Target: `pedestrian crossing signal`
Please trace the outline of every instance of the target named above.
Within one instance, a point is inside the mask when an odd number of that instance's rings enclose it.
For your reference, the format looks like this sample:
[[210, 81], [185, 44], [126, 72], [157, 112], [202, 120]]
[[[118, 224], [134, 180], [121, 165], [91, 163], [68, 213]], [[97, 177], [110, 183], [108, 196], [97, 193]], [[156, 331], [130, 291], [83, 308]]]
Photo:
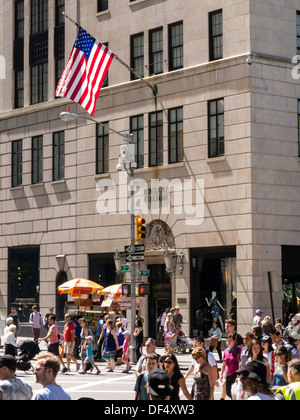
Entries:
[[137, 286], [139, 286], [139, 296], [146, 296], [150, 294], [150, 284], [148, 283], [141, 283]]
[[145, 219], [144, 219], [139, 216], [137, 216], [136, 219], [136, 242], [141, 242], [146, 237], [145, 232], [146, 231], [145, 224], [146, 223]]

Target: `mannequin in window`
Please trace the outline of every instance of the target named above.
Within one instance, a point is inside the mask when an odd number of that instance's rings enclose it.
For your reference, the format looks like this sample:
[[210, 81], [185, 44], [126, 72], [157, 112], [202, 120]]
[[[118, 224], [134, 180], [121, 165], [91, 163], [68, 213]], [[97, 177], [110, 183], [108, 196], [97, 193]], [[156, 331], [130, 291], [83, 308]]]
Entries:
[[224, 331], [224, 326], [222, 316], [222, 311], [226, 311], [225, 310], [217, 298], [217, 294], [215, 290], [214, 292], [213, 290], [211, 300], [209, 302], [208, 298], [205, 298], [207, 303], [208, 307], [212, 307], [211, 308], [213, 315], [214, 320], [219, 321], [222, 331]]

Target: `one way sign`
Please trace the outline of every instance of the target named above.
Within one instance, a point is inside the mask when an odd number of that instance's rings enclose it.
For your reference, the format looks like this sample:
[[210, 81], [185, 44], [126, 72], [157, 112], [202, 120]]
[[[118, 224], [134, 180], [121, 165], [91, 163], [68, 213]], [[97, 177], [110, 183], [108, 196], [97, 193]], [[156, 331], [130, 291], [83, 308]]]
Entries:
[[[139, 245], [135, 245], [135, 251], [136, 253], [145, 252], [145, 245], [143, 244]], [[125, 254], [130, 254], [131, 252], [131, 245], [127, 245], [129, 246], [125, 246], [124, 249]]]
[[126, 262], [136, 262], [141, 261], [139, 262], [145, 261], [145, 255], [143, 254], [129, 254], [131, 255], [126, 255]]

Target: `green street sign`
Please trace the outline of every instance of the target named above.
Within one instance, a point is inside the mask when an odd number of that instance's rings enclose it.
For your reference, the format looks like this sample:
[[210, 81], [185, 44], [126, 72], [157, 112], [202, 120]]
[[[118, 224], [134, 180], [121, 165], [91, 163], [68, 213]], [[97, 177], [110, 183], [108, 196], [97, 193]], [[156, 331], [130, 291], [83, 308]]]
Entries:
[[150, 270], [138, 270], [137, 273], [138, 276], [145, 277], [150, 277]]
[[131, 270], [131, 266], [129, 265], [122, 265], [121, 268], [121, 272], [130, 272]]

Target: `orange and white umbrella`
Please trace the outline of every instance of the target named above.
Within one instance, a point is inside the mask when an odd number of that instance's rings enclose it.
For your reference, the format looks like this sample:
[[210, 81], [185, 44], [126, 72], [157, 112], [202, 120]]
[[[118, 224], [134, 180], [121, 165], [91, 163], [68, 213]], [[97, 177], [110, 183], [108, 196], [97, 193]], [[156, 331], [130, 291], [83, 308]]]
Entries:
[[63, 294], [81, 295], [86, 294], [93, 294], [97, 292], [102, 290], [103, 288], [102, 286], [92, 281], [86, 279], [78, 278], [77, 279], [73, 279], [66, 282], [59, 286], [57, 290], [60, 295]]
[[112, 285], [102, 289], [102, 290], [97, 292], [97, 293], [102, 295], [109, 294], [114, 295], [118, 294], [122, 294], [122, 284], [116, 284]]

